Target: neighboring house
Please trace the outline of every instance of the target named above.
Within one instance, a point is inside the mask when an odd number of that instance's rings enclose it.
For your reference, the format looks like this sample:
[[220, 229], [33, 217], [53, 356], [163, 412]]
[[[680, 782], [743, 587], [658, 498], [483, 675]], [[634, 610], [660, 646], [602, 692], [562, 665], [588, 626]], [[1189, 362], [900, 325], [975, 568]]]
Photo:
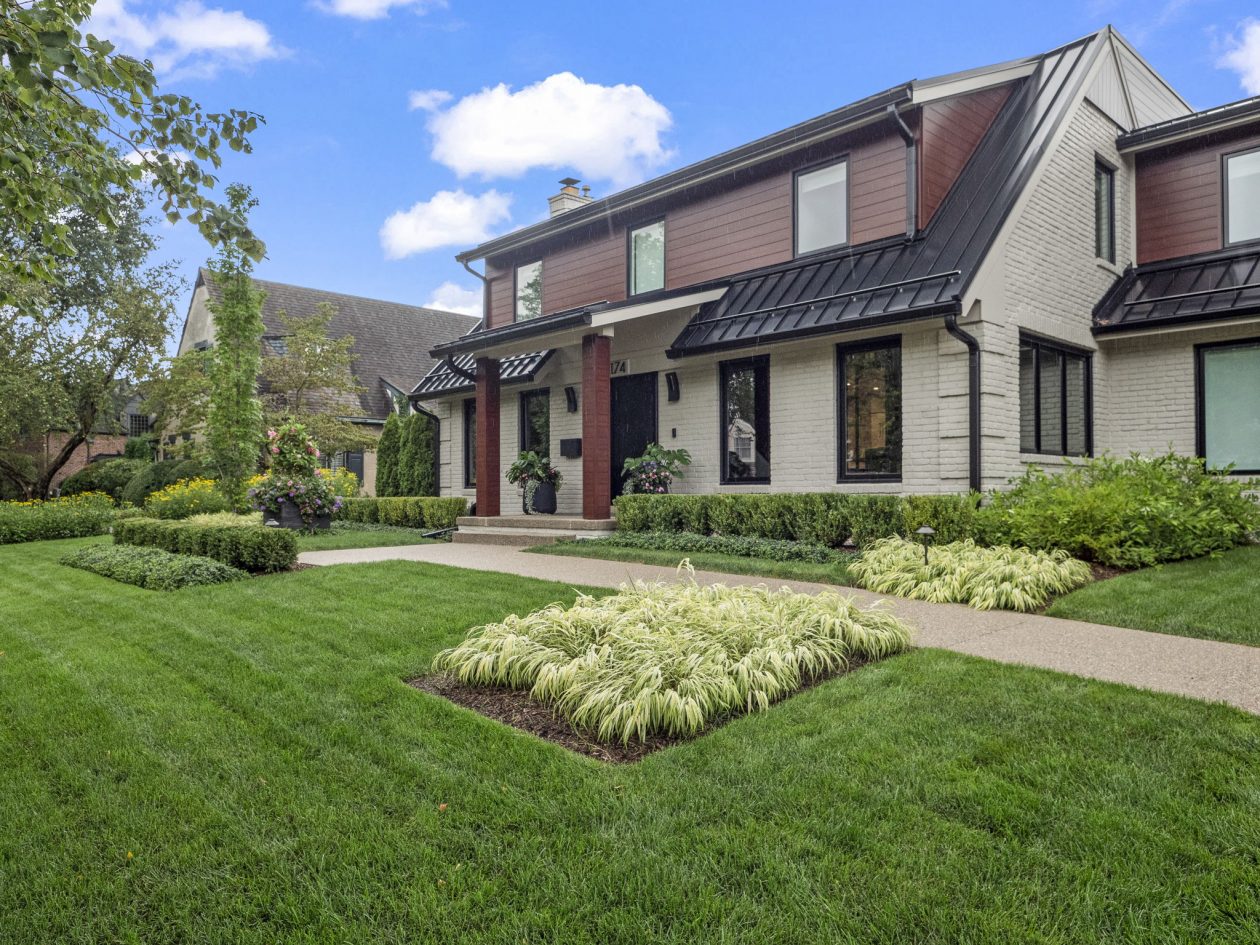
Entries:
[[[94, 461], [123, 457], [128, 438], [144, 436], [151, 432], [153, 417], [142, 412], [140, 397], [123, 391], [119, 395], [120, 408], [116, 414], [100, 418], [95, 426], [93, 434], [83, 443], [76, 447], [67, 461], [53, 478], [51, 488], [55, 493], [67, 478]], [[45, 465], [57, 454], [68, 440], [69, 434], [59, 431], [51, 431], [42, 438], [40, 448], [43, 454], [42, 461]]]
[[560, 511], [601, 519], [621, 486], [621, 463], [652, 441], [688, 449], [694, 459], [679, 492], [838, 491], [928, 493], [997, 488], [1032, 463], [1055, 469], [1067, 456], [1175, 450], [1252, 472], [1260, 466], [1260, 98], [1196, 114], [1123, 38], [1108, 28], [1042, 55], [896, 87], [601, 200], [592, 200], [567, 178], [548, 218], [458, 255], [463, 264], [484, 259], [486, 320], [476, 331], [432, 349], [441, 360], [411, 394], [441, 418], [443, 493], [476, 496], [479, 515], [499, 514], [505, 467], [526, 444], [548, 452], [565, 477]]
[[[431, 348], [461, 336], [477, 323], [476, 318], [449, 312], [255, 279], [254, 284], [265, 293], [262, 315], [264, 326], [263, 355], [283, 353], [285, 341], [280, 313], [293, 317], [311, 316], [322, 303], [330, 304], [335, 311], [328, 330], [331, 338], [354, 336], [355, 378], [364, 391], [330, 407], [341, 419], [378, 429], [399, 404], [407, 404], [407, 395], [435, 362], [428, 353]], [[200, 269], [178, 348], [178, 354], [214, 344], [214, 323], [207, 303], [219, 295], [209, 271]], [[367, 495], [375, 492], [375, 453], [341, 453], [331, 459], [333, 466], [345, 466], [357, 474]]]

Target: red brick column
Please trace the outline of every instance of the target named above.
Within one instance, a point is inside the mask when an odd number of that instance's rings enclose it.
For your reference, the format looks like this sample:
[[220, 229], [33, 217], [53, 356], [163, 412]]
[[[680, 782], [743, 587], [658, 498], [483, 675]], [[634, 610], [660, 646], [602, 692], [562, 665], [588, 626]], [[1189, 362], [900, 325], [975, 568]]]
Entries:
[[582, 349], [582, 429], [583, 519], [605, 519], [610, 517], [611, 487], [610, 453], [611, 445], [610, 410], [610, 338], [598, 335], [583, 336]]
[[502, 474], [500, 459], [500, 383], [499, 360], [490, 358], [476, 358], [475, 404], [476, 414], [476, 512], [478, 516], [498, 516], [500, 512], [500, 481]]

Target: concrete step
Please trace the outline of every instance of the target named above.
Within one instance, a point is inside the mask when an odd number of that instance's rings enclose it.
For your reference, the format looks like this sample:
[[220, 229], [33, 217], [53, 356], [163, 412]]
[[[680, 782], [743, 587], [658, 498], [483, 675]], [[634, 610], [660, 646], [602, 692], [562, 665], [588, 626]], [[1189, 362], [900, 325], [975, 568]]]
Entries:
[[453, 533], [451, 537], [454, 543], [522, 547], [529, 547], [554, 543], [558, 537], [535, 534], [509, 533], [498, 533], [480, 530], [466, 530], [462, 529]]
[[457, 519], [457, 524], [462, 528], [484, 528], [578, 532], [610, 533], [616, 530], [616, 522], [615, 518], [601, 519], [585, 519], [573, 516], [533, 514], [531, 515], [509, 515], [489, 517], [479, 516], [462, 516]]

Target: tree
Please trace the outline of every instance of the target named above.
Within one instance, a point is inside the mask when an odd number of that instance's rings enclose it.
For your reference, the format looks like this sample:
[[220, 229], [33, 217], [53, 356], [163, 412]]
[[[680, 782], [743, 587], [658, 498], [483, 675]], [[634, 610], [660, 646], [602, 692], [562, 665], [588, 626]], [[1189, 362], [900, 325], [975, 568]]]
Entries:
[[[213, 349], [192, 349], [179, 356], [165, 359], [161, 369], [142, 385], [144, 409], [154, 417], [153, 429], [158, 436], [198, 432], [204, 428], [207, 418], [212, 387], [211, 376]], [[189, 452], [195, 451], [194, 440], [188, 440]]]
[[[263, 331], [261, 315], [264, 294], [253, 282], [251, 257], [246, 247], [231, 239], [222, 245], [219, 255], [209, 268], [221, 298], [209, 304], [215, 328], [215, 344], [210, 362], [210, 394], [206, 420], [206, 439], [212, 468], [216, 471], [221, 491], [235, 508], [244, 508], [246, 479], [256, 470], [263, 433], [261, 405], [256, 393]], [[248, 187], [233, 184], [226, 190], [233, 212], [245, 217], [256, 203]]]
[[415, 411], [402, 422], [400, 430], [400, 444], [398, 456], [397, 494], [407, 496], [430, 496], [436, 494], [434, 418], [425, 412]]
[[[102, 424], [115, 419], [124, 390], [154, 370], [164, 346], [174, 314], [173, 302], [181, 285], [173, 263], [153, 266], [146, 264], [158, 241], [147, 228], [141, 195], [126, 190], [111, 194], [114, 228], [104, 228], [87, 212], [67, 212], [60, 223], [79, 249], [76, 256], [62, 261], [61, 279], [54, 283], [34, 283], [0, 270], [10, 303], [0, 311], [0, 471], [30, 497], [47, 497], [53, 479], [73, 454]], [[6, 219], [0, 225], [0, 258], [23, 239], [21, 227]], [[62, 434], [54, 452], [45, 456], [44, 438], [51, 430]]]
[[[250, 111], [209, 112], [186, 96], [159, 92], [152, 63], [116, 53], [111, 42], [80, 31], [91, 12], [94, 0], [0, 0], [0, 180], [0, 214], [18, 238], [0, 258], [0, 274], [16, 275], [22, 281], [59, 279], [59, 269], [85, 248], [65, 215], [84, 215], [111, 232], [121, 226], [115, 196], [152, 185], [161, 195], [168, 220], [188, 219], [213, 245], [231, 241], [249, 258], [261, 260], [265, 247], [250, 231], [240, 208], [219, 204], [208, 196], [218, 181], [208, 170], [221, 166], [221, 148], [250, 152], [249, 136], [262, 119]], [[0, 279], [0, 293], [13, 290], [13, 281]]]
[[266, 391], [263, 399], [267, 423], [272, 426], [289, 421], [302, 423], [327, 454], [368, 449], [376, 446], [377, 436], [360, 426], [340, 418], [358, 410], [357, 395], [364, 391], [354, 376], [353, 335], [331, 340], [328, 330], [336, 311], [330, 303], [320, 303], [312, 314], [291, 316], [286, 312], [278, 313], [285, 341], [279, 352], [263, 358], [260, 374]]
[[391, 413], [387, 419], [377, 445], [377, 468], [375, 486], [377, 496], [383, 497], [399, 495], [399, 455], [402, 421], [399, 414]]

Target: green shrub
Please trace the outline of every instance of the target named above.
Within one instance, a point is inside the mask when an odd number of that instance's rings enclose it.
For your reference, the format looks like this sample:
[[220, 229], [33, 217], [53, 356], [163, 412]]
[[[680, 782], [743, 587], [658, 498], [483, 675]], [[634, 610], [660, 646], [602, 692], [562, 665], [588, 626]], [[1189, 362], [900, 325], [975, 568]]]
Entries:
[[124, 457], [130, 460], [140, 460], [146, 462], [152, 461], [154, 454], [154, 441], [152, 436], [142, 436], [138, 437], [131, 437], [126, 440], [124, 451]]
[[743, 536], [709, 536], [688, 532], [618, 532], [606, 537], [580, 540], [581, 547], [595, 546], [665, 550], [688, 554], [705, 552], [778, 561], [805, 561], [823, 563], [848, 559], [852, 556], [821, 544]]
[[1257, 485], [1206, 471], [1203, 460], [1171, 454], [1150, 459], [1135, 454], [1124, 460], [1108, 456], [1069, 465], [1053, 476], [1033, 466], [978, 514], [979, 537], [990, 543], [1009, 543], [1042, 550], [1061, 549], [1076, 557], [1119, 567], [1136, 567], [1216, 553], [1246, 542], [1260, 526], [1260, 507], [1244, 493]]
[[198, 525], [185, 521], [174, 521], [145, 518], [137, 518], [118, 522], [114, 528], [114, 539], [117, 544], [150, 546], [174, 553], [204, 556], [243, 570], [258, 573], [276, 572], [291, 569], [296, 562], [298, 553], [297, 536], [292, 530], [258, 525], [243, 526], [229, 525]]
[[623, 586], [619, 594], [598, 598], [581, 595], [571, 607], [555, 606], [473, 630], [462, 644], [437, 654], [433, 666], [470, 684], [528, 689], [531, 697], [552, 705], [575, 725], [593, 730], [600, 740], [625, 742], [657, 735], [691, 735], [724, 716], [765, 709], [811, 680], [846, 667], [852, 658], [877, 659], [906, 649], [911, 639], [910, 627], [886, 611], [859, 609], [851, 599], [830, 593], [807, 595], [758, 587], [703, 586], [687, 583]]
[[116, 512], [113, 501], [109, 496], [101, 493], [82, 493], [74, 496], [41, 501], [0, 502], [0, 544], [89, 536], [104, 534], [115, 520]]
[[399, 494], [399, 454], [402, 431], [402, 419], [399, 414], [391, 412], [387, 418], [377, 443], [377, 464], [375, 490], [378, 496], [393, 496]]
[[60, 558], [63, 565], [82, 569], [121, 582], [152, 590], [169, 591], [191, 586], [218, 584], [247, 577], [245, 572], [209, 558], [168, 552], [157, 548], [110, 545], [84, 546]]
[[65, 479], [60, 485], [61, 496], [70, 496], [88, 492], [100, 492], [108, 495], [116, 502], [122, 502], [124, 490], [131, 479], [150, 464], [146, 461], [127, 458], [104, 460], [91, 463]]
[[257, 513], [240, 514], [228, 511], [211, 513], [201, 513], [193, 515], [184, 520], [190, 524], [200, 526], [233, 527], [246, 527], [259, 526], [263, 524], [262, 517]]
[[435, 496], [437, 492], [437, 482], [435, 468], [436, 455], [434, 437], [435, 418], [426, 413], [417, 411], [406, 417], [402, 425], [398, 456], [398, 490], [394, 495], [407, 496]]
[[153, 518], [170, 519], [184, 519], [194, 515], [229, 511], [229, 503], [218, 489], [215, 480], [198, 478], [189, 480], [181, 480], [151, 494], [145, 501], [144, 510], [146, 515]]
[[1052, 594], [1065, 593], [1090, 581], [1090, 565], [1069, 557], [1064, 551], [1038, 552], [1004, 546], [985, 548], [969, 540], [932, 547], [926, 564], [922, 545], [903, 538], [886, 538], [875, 542], [849, 566], [849, 572], [868, 590], [938, 603], [964, 603], [980, 610], [1003, 609], [1028, 612], [1043, 607]]
[[198, 460], [169, 459], [146, 464], [128, 481], [121, 494], [122, 501], [135, 506], [143, 506], [149, 495], [181, 480], [200, 478], [206, 475], [206, 465]]
[[347, 498], [337, 516], [339, 520], [417, 529], [436, 530], [454, 527], [457, 517], [466, 514], [467, 501], [463, 498], [417, 497]]
[[900, 534], [905, 537], [913, 537], [917, 529], [925, 525], [935, 529], [934, 541], [940, 545], [975, 537], [976, 531], [976, 518], [981, 496], [975, 493], [967, 494], [912, 495], [902, 498], [903, 525]]

